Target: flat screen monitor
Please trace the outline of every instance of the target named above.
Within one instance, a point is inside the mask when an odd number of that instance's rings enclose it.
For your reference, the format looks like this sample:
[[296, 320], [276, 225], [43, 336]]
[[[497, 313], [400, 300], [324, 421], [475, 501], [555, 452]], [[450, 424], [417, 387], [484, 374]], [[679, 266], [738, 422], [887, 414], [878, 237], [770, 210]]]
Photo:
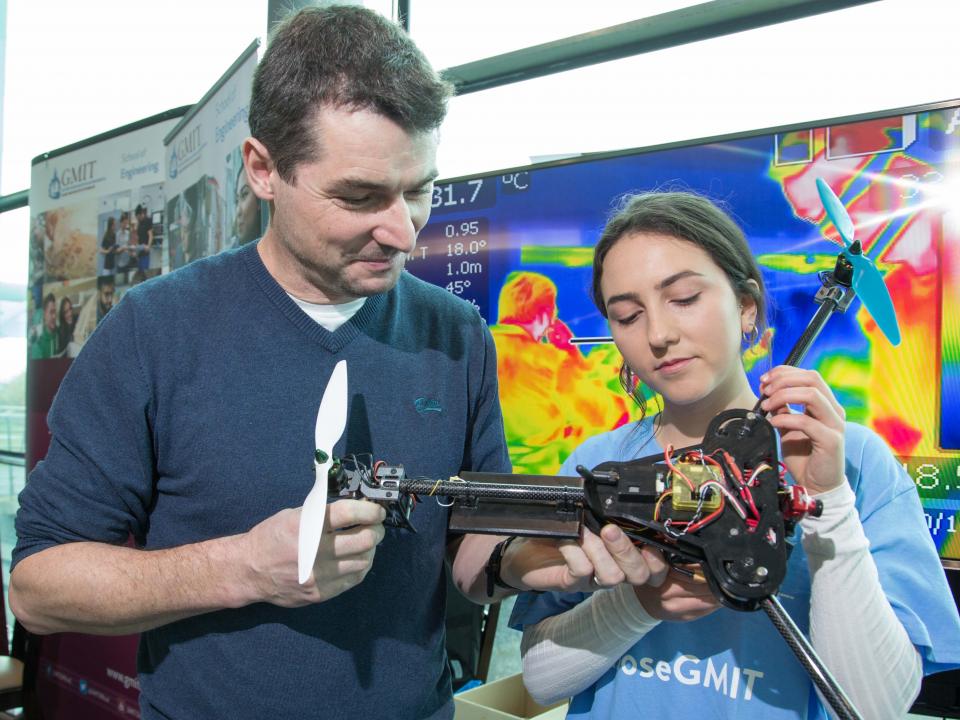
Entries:
[[[857, 299], [845, 314], [832, 317], [802, 364], [820, 371], [844, 406], [849, 419], [870, 426], [884, 438], [917, 485], [932, 536], [945, 564], [960, 560], [957, 523], [960, 506], [960, 100], [616, 153], [586, 156], [437, 182], [431, 217], [406, 268], [474, 304], [492, 327], [501, 354], [499, 379], [511, 456], [517, 472], [553, 474], [567, 454], [586, 437], [637, 418], [637, 410], [626, 402], [616, 379], [620, 361], [605, 321], [590, 300], [592, 250], [615, 202], [626, 193], [664, 188], [693, 190], [723, 203], [743, 229], [763, 271], [770, 299], [768, 336], [748, 350], [744, 358], [754, 388], [762, 370], [782, 362], [814, 314], [819, 271], [833, 269], [838, 249], [814, 187], [817, 176], [827, 181], [847, 207], [866, 252], [883, 271], [897, 312], [903, 340], [899, 348], [890, 345]], [[530, 342], [511, 316], [525, 292], [560, 320]]]

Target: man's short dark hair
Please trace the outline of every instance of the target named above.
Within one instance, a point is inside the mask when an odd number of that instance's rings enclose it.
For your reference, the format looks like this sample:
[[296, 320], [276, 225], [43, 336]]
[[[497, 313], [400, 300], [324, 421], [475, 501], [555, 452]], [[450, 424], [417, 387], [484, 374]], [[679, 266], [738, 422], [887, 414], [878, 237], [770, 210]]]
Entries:
[[288, 182], [293, 182], [297, 164], [317, 159], [319, 149], [309, 124], [322, 106], [373, 111], [395, 122], [407, 132], [427, 132], [438, 128], [446, 114], [446, 101], [452, 93], [452, 85], [440, 79], [416, 45], [400, 27], [373, 11], [357, 6], [332, 6], [321, 8], [304, 8], [277, 26], [254, 77], [248, 117], [251, 134], [267, 148], [281, 177]]
[[97, 287], [98, 291], [103, 289], [105, 287], [116, 287], [115, 279], [113, 275], [102, 275], [97, 277]]
[[47, 294], [44, 298], [42, 307], [45, 309], [48, 304], [52, 303], [56, 306], [56, 297], [52, 292]]

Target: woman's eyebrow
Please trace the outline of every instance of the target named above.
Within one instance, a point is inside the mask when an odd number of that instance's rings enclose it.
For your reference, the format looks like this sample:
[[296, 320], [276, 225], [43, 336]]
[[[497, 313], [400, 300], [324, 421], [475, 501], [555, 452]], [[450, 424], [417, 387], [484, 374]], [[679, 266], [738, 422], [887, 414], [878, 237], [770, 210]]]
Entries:
[[703, 277], [701, 273], [696, 272], [692, 270], [684, 270], [667, 277], [659, 282], [654, 288], [658, 290], [662, 290], [682, 279], [692, 276]]

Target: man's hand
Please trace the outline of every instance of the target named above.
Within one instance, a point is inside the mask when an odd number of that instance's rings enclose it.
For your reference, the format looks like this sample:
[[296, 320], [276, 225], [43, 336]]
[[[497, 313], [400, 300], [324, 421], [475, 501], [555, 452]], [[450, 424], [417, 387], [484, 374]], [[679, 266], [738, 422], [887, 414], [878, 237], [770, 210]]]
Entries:
[[376, 547], [383, 539], [385, 510], [371, 501], [339, 500], [327, 505], [324, 527], [313, 571], [305, 584], [299, 584], [297, 563], [299, 527], [301, 515], [301, 508], [283, 510], [258, 524], [245, 535], [255, 599], [284, 607], [298, 607], [328, 600], [359, 584], [365, 577], [372, 565]]

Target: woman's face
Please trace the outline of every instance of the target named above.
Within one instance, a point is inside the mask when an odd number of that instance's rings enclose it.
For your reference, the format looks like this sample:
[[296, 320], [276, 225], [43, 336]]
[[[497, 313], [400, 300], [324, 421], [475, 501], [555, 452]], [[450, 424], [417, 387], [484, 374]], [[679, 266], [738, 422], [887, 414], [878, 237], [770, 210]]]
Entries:
[[240, 245], [254, 240], [259, 234], [260, 229], [259, 202], [249, 186], [245, 170], [238, 175], [236, 194], [235, 224]]
[[69, 300], [65, 300], [61, 309], [61, 323], [68, 325], [73, 323], [73, 305]]
[[744, 373], [740, 355], [740, 335], [753, 322], [755, 303], [745, 298], [743, 310], [726, 274], [704, 249], [688, 241], [657, 233], [627, 234], [614, 244], [604, 259], [601, 287], [612, 336], [627, 364], [644, 383], [663, 396], [666, 404], [689, 405], [721, 396], [733, 389]]

